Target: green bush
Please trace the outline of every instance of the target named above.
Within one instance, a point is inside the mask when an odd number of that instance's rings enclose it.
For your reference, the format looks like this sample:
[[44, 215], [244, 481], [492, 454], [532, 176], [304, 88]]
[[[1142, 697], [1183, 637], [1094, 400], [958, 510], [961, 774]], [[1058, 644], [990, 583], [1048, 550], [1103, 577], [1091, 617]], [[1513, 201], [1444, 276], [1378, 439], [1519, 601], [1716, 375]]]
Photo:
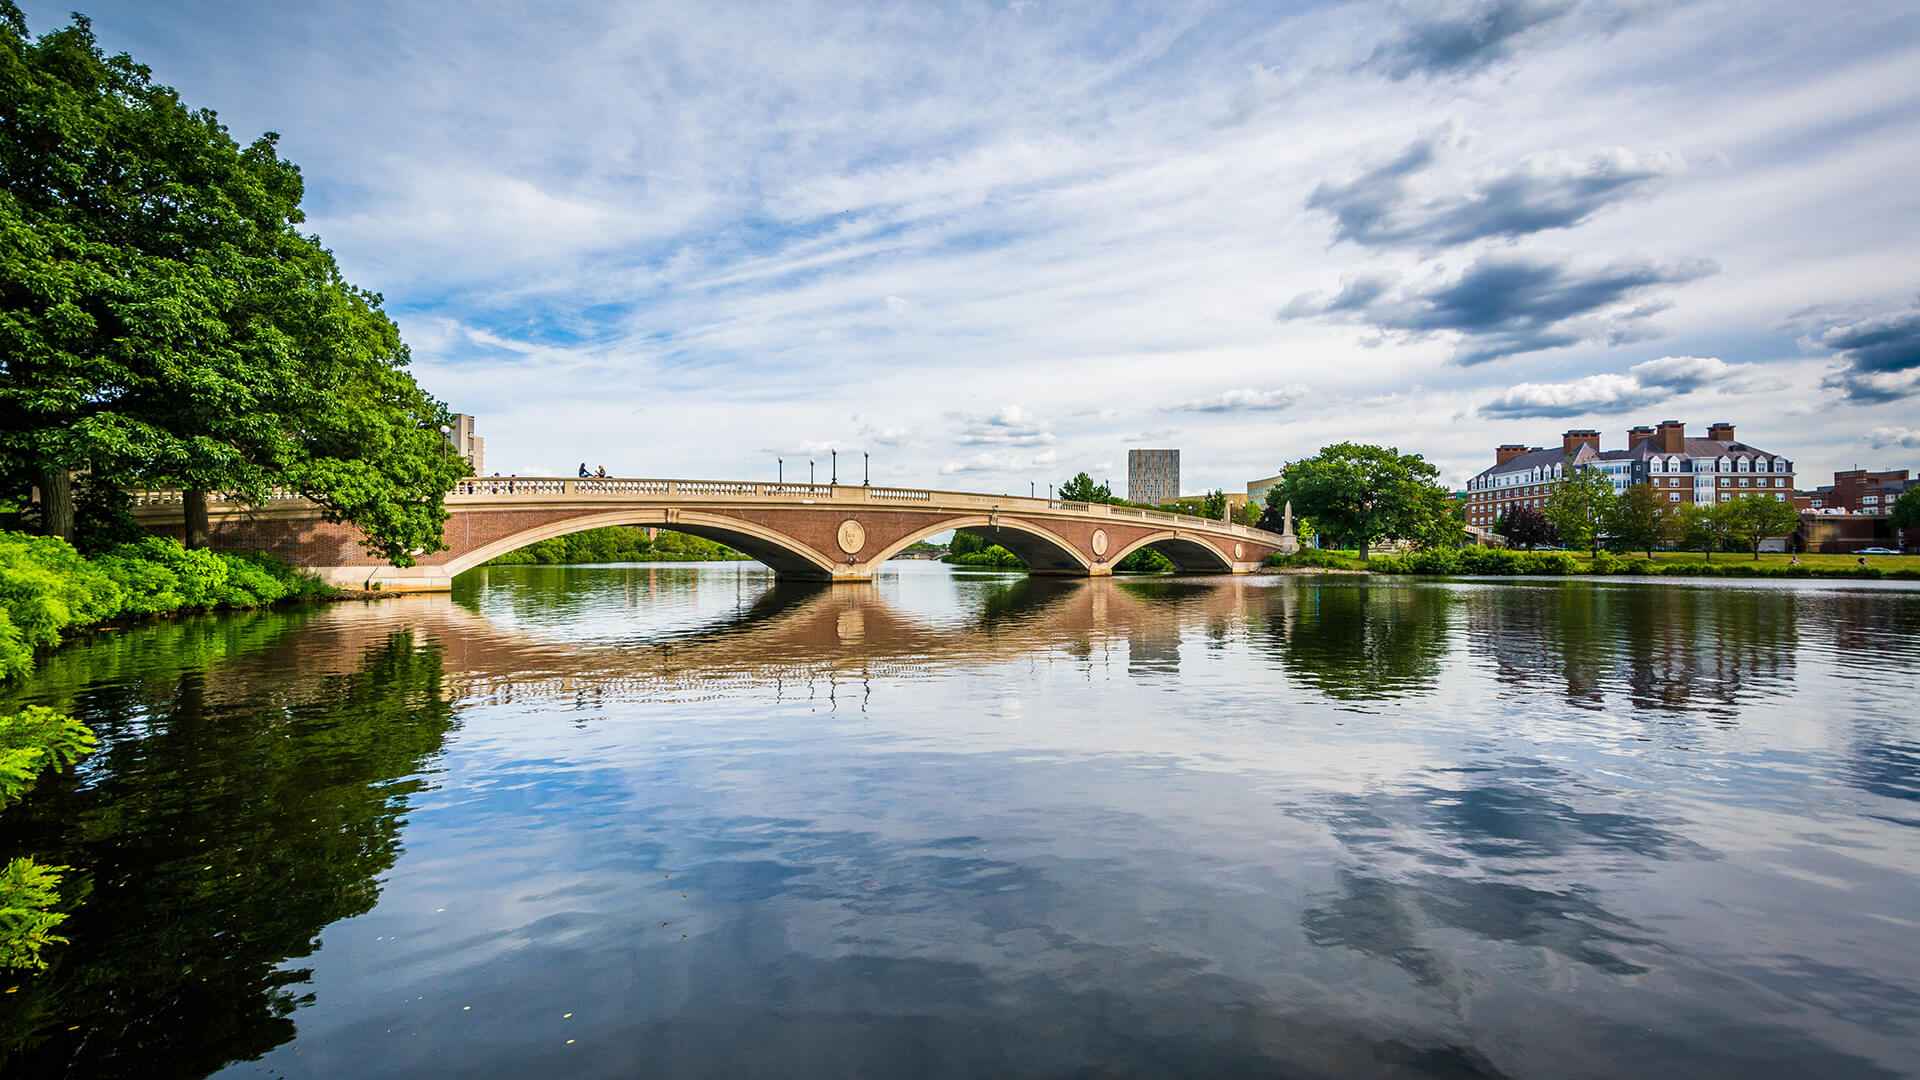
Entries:
[[1485, 547], [1433, 548], [1401, 555], [1376, 557], [1367, 562], [1368, 569], [1384, 573], [1436, 575], [1566, 575], [1579, 572], [1579, 563], [1572, 555], [1562, 552], [1527, 552]]
[[124, 596], [116, 584], [63, 540], [0, 532], [0, 610], [4, 610], [28, 650], [57, 645], [62, 630], [73, 624], [86, 625], [116, 616]]
[[[68, 916], [58, 911], [60, 873], [68, 867], [43, 865], [26, 858], [13, 858], [0, 871], [0, 969], [43, 970], [42, 949], [67, 940], [53, 932]], [[0, 809], [24, 796], [44, 772], [69, 768], [96, 747], [95, 733], [73, 718], [44, 707], [28, 707], [19, 713], [0, 717]]]
[[951, 556], [948, 561], [954, 565], [981, 568], [1010, 569], [1022, 569], [1027, 566], [1021, 558], [1003, 546], [995, 544], [983, 550]]
[[1291, 554], [1273, 553], [1262, 564], [1269, 567], [1294, 568], [1367, 569], [1369, 564], [1358, 560], [1356, 553], [1314, 548], [1303, 548]]
[[0, 532], [0, 680], [16, 678], [31, 670], [34, 652], [57, 645], [67, 631], [121, 618], [144, 617], [199, 610], [261, 607], [294, 598], [315, 598], [331, 592], [319, 579], [269, 557], [186, 549], [176, 541], [152, 536], [121, 546], [90, 560], [62, 540]]

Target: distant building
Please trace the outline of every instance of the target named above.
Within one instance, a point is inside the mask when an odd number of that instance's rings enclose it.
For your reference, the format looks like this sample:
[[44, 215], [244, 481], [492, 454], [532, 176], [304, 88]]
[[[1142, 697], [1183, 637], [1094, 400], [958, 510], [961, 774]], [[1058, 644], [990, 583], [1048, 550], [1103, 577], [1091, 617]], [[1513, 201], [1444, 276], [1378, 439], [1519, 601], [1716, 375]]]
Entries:
[[1128, 501], [1156, 505], [1177, 499], [1180, 494], [1180, 451], [1176, 449], [1129, 449], [1128, 454]]
[[1544, 509], [1552, 484], [1563, 477], [1569, 468], [1598, 470], [1612, 481], [1616, 493], [1624, 493], [1629, 485], [1647, 484], [1671, 503], [1711, 504], [1741, 495], [1764, 493], [1786, 502], [1794, 497], [1793, 463], [1782, 456], [1736, 440], [1734, 424], [1722, 422], [1709, 425], [1706, 439], [1686, 437], [1683, 422], [1669, 419], [1654, 427], [1638, 426], [1627, 432], [1627, 449], [1601, 451], [1599, 431], [1584, 428], [1566, 431], [1560, 448], [1529, 447], [1521, 443], [1496, 447], [1496, 464], [1473, 478], [1468, 485], [1468, 524], [1491, 528], [1506, 510], [1518, 507]]
[[1824, 503], [1825, 508], [1842, 508], [1853, 513], [1872, 516], [1884, 516], [1890, 513], [1893, 504], [1904, 491], [1920, 482], [1910, 479], [1907, 469], [1875, 471], [1854, 469], [1835, 472], [1833, 484]]
[[1264, 507], [1269, 490], [1281, 483], [1284, 473], [1277, 473], [1271, 476], [1247, 481], [1247, 503], [1257, 507]]
[[468, 414], [454, 414], [452, 427], [446, 435], [458, 454], [469, 463], [472, 476], [484, 475], [484, 439], [475, 433], [475, 418]]

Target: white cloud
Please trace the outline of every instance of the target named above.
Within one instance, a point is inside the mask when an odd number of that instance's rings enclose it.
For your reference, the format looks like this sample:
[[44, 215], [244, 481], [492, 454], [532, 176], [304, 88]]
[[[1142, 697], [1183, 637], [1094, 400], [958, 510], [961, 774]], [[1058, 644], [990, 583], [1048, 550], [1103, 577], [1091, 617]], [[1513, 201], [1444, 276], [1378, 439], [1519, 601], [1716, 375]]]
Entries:
[[1629, 369], [1633, 377], [1643, 386], [1664, 388], [1683, 392], [1720, 381], [1739, 372], [1739, 365], [1731, 365], [1716, 357], [1682, 356], [1667, 356], [1633, 365]]
[[1056, 435], [1019, 405], [1009, 404], [990, 414], [961, 417], [961, 427], [954, 440], [959, 445], [1029, 446], [1047, 445], [1056, 441]]
[[1497, 418], [1531, 417], [1542, 418], [1562, 418], [1594, 413], [1620, 412], [1656, 404], [1666, 396], [1665, 392], [1645, 387], [1632, 376], [1605, 373], [1562, 383], [1522, 383], [1496, 396], [1480, 407], [1482, 415]]
[[[1795, 421], [1822, 381], [1779, 320], [1804, 305], [1871, 315], [1900, 309], [1915, 286], [1908, 237], [1885, 222], [1920, 219], [1920, 191], [1908, 181], [1920, 110], [1890, 107], [1887, 89], [1920, 64], [1920, 38], [1895, 4], [1835, 17], [1812, 5], [1692, 6], [1684, 18], [1556, 19], [1449, 67], [1408, 65], [1445, 38], [1399, 5], [1145, 9], [759, 6], [609, 5], [560, 0], [537, 22], [508, 0], [472, 0], [454, 25], [430, 8], [347, 0], [325, 5], [231, 5], [190, 39], [158, 33], [133, 0], [101, 0], [89, 9], [109, 51], [125, 48], [245, 138], [271, 128], [304, 171], [311, 221], [354, 281], [385, 293], [430, 391], [479, 416], [491, 463], [591, 460], [643, 475], [771, 475], [771, 447], [884, 449], [888, 483], [926, 482], [956, 464], [983, 480], [1118, 459], [1140, 418], [1180, 403], [1206, 416], [1178, 437], [1189, 487], [1232, 486], [1341, 437], [1396, 444], [1461, 471], [1485, 457], [1486, 425], [1453, 419], [1505, 398], [1513, 416], [1738, 393], [1741, 431], [1793, 455], [1808, 475], [1849, 464], [1920, 386], [1912, 370], [1855, 365], [1831, 425]], [[1275, 321], [1286, 300], [1345, 281], [1451, 282], [1476, 263], [1573, 259], [1584, 265], [1675, 265], [1711, 258], [1723, 272], [1657, 288], [1609, 320], [1545, 322], [1542, 313], [1579, 312], [1586, 276], [1553, 276], [1524, 313], [1574, 343], [1504, 356], [1476, 369], [1447, 366], [1449, 336], [1389, 335], [1332, 319]], [[1456, 135], [1387, 208], [1398, 233], [1421, 222], [1422, 244], [1330, 244], [1332, 219], [1307, 200], [1442, 129]], [[1483, 324], [1475, 300], [1513, 303], [1498, 281], [1448, 313], [1502, 341], [1516, 333], [1497, 305]], [[1658, 177], [1600, 205], [1582, 187], [1644, 172]], [[1662, 356], [1631, 341], [1656, 322], [1681, 357]], [[1481, 220], [1494, 194], [1526, 220]], [[35, 31], [65, 16], [37, 3]]]
[[1273, 389], [1232, 389], [1210, 397], [1185, 401], [1169, 407], [1176, 411], [1211, 413], [1252, 411], [1276, 411], [1291, 408], [1309, 396], [1310, 392], [1303, 384]]
[[1908, 449], [1920, 449], [1920, 428], [1897, 426], [1875, 427], [1869, 434], [1869, 441], [1876, 448], [1898, 447]]

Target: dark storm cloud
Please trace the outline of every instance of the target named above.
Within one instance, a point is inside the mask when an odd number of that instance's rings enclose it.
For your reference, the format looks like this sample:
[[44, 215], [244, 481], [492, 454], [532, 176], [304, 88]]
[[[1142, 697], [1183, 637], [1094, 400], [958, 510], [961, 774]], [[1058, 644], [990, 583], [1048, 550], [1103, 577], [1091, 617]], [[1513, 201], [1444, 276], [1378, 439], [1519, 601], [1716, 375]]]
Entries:
[[1396, 81], [1416, 75], [1439, 77], [1472, 74], [1510, 56], [1515, 40], [1533, 30], [1566, 17], [1576, 6], [1568, 0], [1492, 0], [1465, 5], [1448, 14], [1415, 21], [1375, 50], [1364, 65], [1383, 72]]
[[[1645, 292], [1658, 286], [1695, 280], [1715, 271], [1713, 264], [1702, 261], [1674, 264], [1623, 262], [1588, 270], [1536, 256], [1483, 256], [1454, 279], [1390, 290], [1382, 279], [1351, 282], [1330, 301], [1311, 295], [1296, 298], [1279, 313], [1282, 319], [1316, 316], [1355, 321], [1385, 333], [1414, 341], [1438, 333], [1455, 333], [1463, 338], [1452, 359], [1458, 364], [1471, 365], [1520, 354], [1564, 347], [1630, 330], [1651, 311], [1641, 302]], [[1638, 306], [1621, 310], [1630, 301]]]
[[1835, 352], [1845, 367], [1827, 379], [1823, 385], [1840, 390], [1848, 399], [1865, 403], [1887, 402], [1920, 394], [1920, 346], [1920, 304], [1906, 310], [1847, 322], [1830, 324], [1813, 339], [1815, 344]]
[[1364, 246], [1444, 247], [1486, 239], [1512, 239], [1549, 230], [1575, 227], [1605, 207], [1641, 191], [1669, 171], [1667, 166], [1618, 151], [1581, 161], [1538, 159], [1491, 178], [1465, 195], [1427, 201], [1416, 200], [1408, 190], [1407, 179], [1432, 164], [1437, 150], [1431, 140], [1420, 140], [1388, 162], [1347, 183], [1321, 183], [1308, 198], [1307, 208], [1328, 211], [1336, 220], [1335, 238]]

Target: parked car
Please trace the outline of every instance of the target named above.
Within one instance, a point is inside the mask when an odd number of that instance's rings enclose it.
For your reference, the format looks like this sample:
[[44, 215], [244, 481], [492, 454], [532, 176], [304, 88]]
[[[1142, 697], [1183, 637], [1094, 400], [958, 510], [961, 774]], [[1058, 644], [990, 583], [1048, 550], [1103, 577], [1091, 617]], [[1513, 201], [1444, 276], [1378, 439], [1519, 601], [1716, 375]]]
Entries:
[[1895, 555], [1900, 554], [1898, 551], [1884, 547], [1877, 546], [1860, 549], [1855, 554], [1864, 555]]

